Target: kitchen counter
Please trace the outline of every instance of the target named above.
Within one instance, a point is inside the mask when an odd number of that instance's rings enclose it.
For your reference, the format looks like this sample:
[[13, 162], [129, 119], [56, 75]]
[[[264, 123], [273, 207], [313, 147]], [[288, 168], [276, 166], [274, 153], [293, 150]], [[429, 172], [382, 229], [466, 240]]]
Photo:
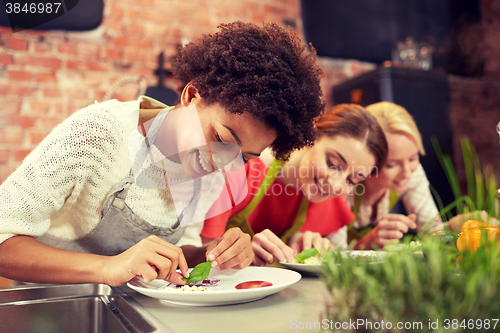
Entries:
[[152, 315], [175, 333], [195, 333], [200, 332], [235, 333], [265, 333], [269, 332], [276, 333], [294, 331], [306, 331], [306, 324], [313, 325], [315, 321], [317, 331], [321, 320], [321, 314], [324, 313], [325, 305], [326, 289], [322, 281], [317, 277], [304, 276], [297, 283], [278, 293], [253, 302], [232, 305], [205, 307], [193, 307], [170, 304], [158, 299], [142, 295], [125, 286], [121, 288], [130, 296], [141, 305]]

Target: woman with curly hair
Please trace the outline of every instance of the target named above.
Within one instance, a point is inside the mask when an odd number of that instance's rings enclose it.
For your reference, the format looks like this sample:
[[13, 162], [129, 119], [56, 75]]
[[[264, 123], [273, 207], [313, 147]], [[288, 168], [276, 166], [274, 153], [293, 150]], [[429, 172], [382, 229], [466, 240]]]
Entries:
[[[249, 236], [236, 229], [230, 230], [207, 246], [202, 246], [200, 232], [205, 215], [223, 188], [225, 172], [212, 172], [225, 168], [238, 159], [242, 162], [256, 157], [270, 145], [279, 157], [284, 157], [292, 151], [312, 144], [315, 138], [313, 121], [322, 114], [324, 108], [319, 81], [321, 71], [315, 61], [314, 51], [308, 53], [296, 35], [274, 24], [256, 25], [237, 22], [219, 25], [219, 30], [181, 48], [172, 63], [173, 75], [182, 82], [179, 104], [171, 107], [144, 96], [132, 102], [108, 101], [91, 105], [75, 113], [53, 130], [0, 187], [0, 275], [15, 280], [54, 283], [102, 283], [119, 286], [134, 278], [148, 282], [157, 278], [180, 284], [186, 283], [180, 278], [188, 276], [187, 268], [208, 259], [216, 269], [241, 268], [249, 265], [254, 257]], [[181, 274], [175, 272], [179, 266]]]
[[[255, 255], [254, 264], [259, 265], [270, 264], [275, 260], [293, 262], [296, 254], [311, 247], [326, 248], [330, 247], [330, 238], [352, 221], [354, 217], [343, 196], [351, 193], [356, 185], [384, 164], [387, 153], [387, 143], [382, 129], [375, 118], [361, 106], [353, 104], [340, 104], [327, 111], [317, 122], [317, 139], [313, 147], [308, 147], [292, 152], [287, 161], [276, 159], [263, 153], [261, 158], [250, 161], [246, 166], [248, 185], [248, 196], [230, 211], [208, 218], [205, 222], [202, 234], [203, 242], [208, 242], [237, 226], [252, 236], [252, 243]], [[212, 209], [225, 199], [221, 196]]]

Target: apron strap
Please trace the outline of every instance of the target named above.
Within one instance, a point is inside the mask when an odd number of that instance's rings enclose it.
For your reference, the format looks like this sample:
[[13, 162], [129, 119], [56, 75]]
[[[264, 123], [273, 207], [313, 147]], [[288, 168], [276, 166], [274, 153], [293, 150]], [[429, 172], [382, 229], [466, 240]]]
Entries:
[[308, 201], [307, 196], [303, 195], [303, 197], [296, 217], [293, 226], [289, 229], [285, 231], [284, 232], [280, 238], [286, 244], [291, 236], [300, 230], [304, 224], [306, 220], [307, 215]]
[[276, 178], [276, 174], [277, 174], [284, 164], [284, 161], [275, 159], [271, 164], [256, 194], [245, 208], [237, 214], [229, 219], [226, 225], [226, 230], [236, 227], [240, 228], [244, 232], [249, 234], [253, 239], [254, 233], [247, 220], [248, 216], [251, 214], [258, 204], [263, 198], [273, 183]]

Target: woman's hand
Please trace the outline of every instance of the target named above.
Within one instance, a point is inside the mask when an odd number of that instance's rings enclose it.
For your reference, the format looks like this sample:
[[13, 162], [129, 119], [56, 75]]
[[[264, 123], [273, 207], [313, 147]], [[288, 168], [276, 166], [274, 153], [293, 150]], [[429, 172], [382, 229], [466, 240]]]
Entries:
[[325, 249], [329, 249], [331, 246], [330, 240], [321, 236], [322, 235], [316, 232], [307, 231], [303, 233], [301, 232], [297, 232], [291, 236], [289, 241], [289, 245], [297, 254], [305, 250], [309, 249], [313, 247], [317, 249], [321, 252], [321, 251]]
[[453, 217], [448, 221], [448, 226], [450, 230], [457, 232], [461, 232], [461, 228], [464, 223], [468, 220], [476, 220], [490, 224], [495, 227], [500, 226], [500, 222], [496, 218], [489, 216], [487, 212], [483, 210], [484, 211], [477, 211], [466, 213], [460, 214]]
[[206, 256], [207, 261], [213, 261], [212, 267], [221, 270], [232, 268], [238, 269], [242, 269], [250, 265], [254, 258], [254, 253], [252, 249], [252, 244], [250, 235], [244, 233], [238, 228], [231, 228], [226, 231], [222, 237], [214, 241], [207, 247]]
[[373, 249], [375, 245], [380, 250], [384, 248], [385, 245], [397, 243], [410, 228], [414, 230], [417, 226], [415, 222], [416, 218], [416, 214], [411, 214], [407, 216], [400, 214], [385, 214], [379, 221], [372, 231], [371, 231], [356, 243], [355, 249]]
[[[113, 286], [119, 286], [131, 280], [138, 280], [146, 282], [150, 282], [156, 279], [163, 279], [172, 283], [179, 284], [186, 284], [182, 277], [188, 277], [188, 266], [182, 250], [178, 247], [163, 240], [156, 236], [149, 236], [122, 253], [105, 260], [102, 269], [105, 278], [104, 283]], [[176, 272], [177, 267], [181, 270], [182, 274]]]
[[296, 252], [290, 247], [285, 244], [281, 239], [268, 229], [264, 229], [261, 233], [255, 234], [252, 240], [253, 252], [256, 254], [252, 264], [259, 266], [263, 266], [266, 264], [272, 264], [275, 257], [279, 263], [286, 260], [289, 264], [295, 262], [295, 258]]

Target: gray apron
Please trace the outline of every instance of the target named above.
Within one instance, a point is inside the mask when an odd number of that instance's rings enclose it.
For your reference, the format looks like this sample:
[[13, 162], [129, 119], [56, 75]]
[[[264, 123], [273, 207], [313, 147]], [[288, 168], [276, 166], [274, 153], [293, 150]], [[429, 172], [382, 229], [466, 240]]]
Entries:
[[[101, 213], [102, 217], [97, 226], [88, 234], [80, 239], [72, 240], [67, 240], [45, 234], [37, 238], [39, 241], [55, 247], [71, 251], [91, 253], [103, 255], [116, 255], [126, 250], [148, 236], [155, 235], [172, 244], [177, 243], [184, 233], [185, 227], [180, 227], [180, 222], [183, 218], [183, 214], [180, 215], [176, 223], [170, 228], [165, 228], [153, 226], [143, 219], [136, 215], [132, 211], [125, 202], [126, 197], [131, 184], [134, 182], [134, 178], [130, 176], [115, 185], [106, 200]], [[201, 179], [196, 179], [194, 183], [194, 195], [186, 210], [192, 214], [195, 210], [199, 199], [201, 186]]]
[[[184, 233], [186, 227], [181, 227], [180, 223], [184, 217], [185, 212], [190, 215], [185, 217], [188, 221], [192, 220], [195, 211], [199, 200], [201, 187], [201, 178], [195, 179], [193, 196], [188, 204], [178, 218], [176, 222], [172, 227], [168, 228], [157, 227], [152, 225], [135, 214], [125, 202], [130, 187], [134, 182], [134, 177], [130, 175], [113, 186], [110, 193], [106, 199], [101, 212], [101, 220], [97, 225], [90, 233], [79, 239], [71, 240], [62, 239], [46, 233], [36, 239], [46, 244], [69, 251], [91, 253], [110, 256], [118, 254], [126, 250], [148, 236], [155, 235], [168, 242], [173, 244], [177, 243]], [[155, 121], [151, 127], [149, 132], [154, 133], [151, 142], [153, 142], [159, 128], [161, 121]]]

